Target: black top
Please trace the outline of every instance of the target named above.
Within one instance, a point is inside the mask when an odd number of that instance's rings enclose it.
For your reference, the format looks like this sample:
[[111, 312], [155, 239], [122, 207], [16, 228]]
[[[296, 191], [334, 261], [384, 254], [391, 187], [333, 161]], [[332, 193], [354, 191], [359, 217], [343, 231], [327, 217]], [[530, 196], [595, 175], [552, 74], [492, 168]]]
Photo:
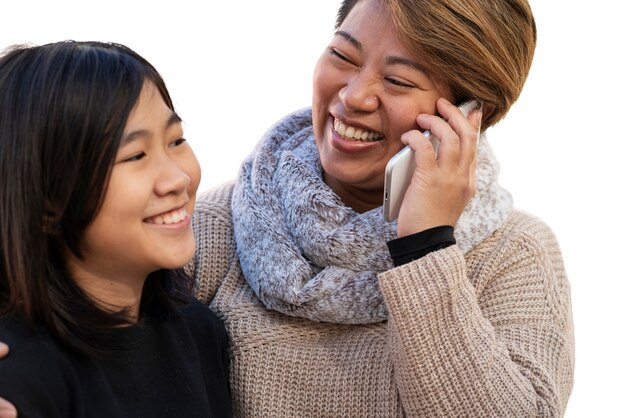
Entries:
[[143, 318], [137, 325], [114, 329], [106, 339], [106, 349], [102, 355], [89, 357], [65, 350], [44, 330], [40, 328], [33, 332], [16, 318], [0, 324], [0, 341], [6, 342], [11, 348], [9, 355], [0, 362], [0, 395], [15, 405], [20, 418], [34, 417], [227, 417], [231, 415], [229, 380], [228, 338], [224, 326], [215, 314], [196, 299], [182, 308], [179, 314], [167, 319]]

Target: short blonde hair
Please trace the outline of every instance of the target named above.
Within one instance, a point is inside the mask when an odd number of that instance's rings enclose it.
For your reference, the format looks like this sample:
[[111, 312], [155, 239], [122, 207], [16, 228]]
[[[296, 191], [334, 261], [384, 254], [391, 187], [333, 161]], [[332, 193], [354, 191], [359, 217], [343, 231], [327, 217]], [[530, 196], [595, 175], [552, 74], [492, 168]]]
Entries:
[[[493, 125], [503, 118], [519, 96], [530, 70], [536, 43], [536, 25], [530, 6], [526, 0], [380, 0], [388, 7], [401, 41], [420, 62], [425, 65], [433, 76], [448, 84], [457, 102], [470, 98], [475, 98], [492, 107], [494, 111], [484, 116], [483, 129]], [[344, 0], [337, 18], [338, 27], [358, 0]]]

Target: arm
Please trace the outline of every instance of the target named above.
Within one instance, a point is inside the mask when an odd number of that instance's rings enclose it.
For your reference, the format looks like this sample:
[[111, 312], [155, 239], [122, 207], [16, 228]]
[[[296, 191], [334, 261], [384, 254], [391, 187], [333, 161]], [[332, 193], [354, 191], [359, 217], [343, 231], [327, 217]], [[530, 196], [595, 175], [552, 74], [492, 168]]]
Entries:
[[556, 241], [547, 227], [539, 222], [520, 223], [510, 228], [521, 232], [500, 231], [468, 256], [467, 264], [456, 245], [433, 253], [423, 258], [380, 275], [381, 287], [390, 313], [389, 340], [396, 371], [395, 377], [407, 415], [470, 416], [562, 416], [571, 390], [574, 355], [569, 290]]
[[[379, 280], [389, 313], [389, 343], [393, 359], [396, 383], [407, 415], [470, 416], [557, 416], [563, 415], [572, 384], [573, 362], [573, 338], [569, 290], [557, 242], [550, 230], [538, 220], [516, 213], [497, 231], [485, 239], [465, 258], [457, 245], [434, 251], [410, 263], [381, 274]], [[472, 112], [466, 120], [447, 101], [439, 100], [438, 109], [443, 118], [427, 115], [417, 116], [419, 125], [434, 132], [441, 140], [437, 159], [430, 144], [419, 131], [410, 131], [401, 138], [416, 151], [416, 168], [398, 218], [398, 235], [402, 237], [442, 225], [455, 225], [463, 209], [476, 187], [476, 149], [481, 112]]]

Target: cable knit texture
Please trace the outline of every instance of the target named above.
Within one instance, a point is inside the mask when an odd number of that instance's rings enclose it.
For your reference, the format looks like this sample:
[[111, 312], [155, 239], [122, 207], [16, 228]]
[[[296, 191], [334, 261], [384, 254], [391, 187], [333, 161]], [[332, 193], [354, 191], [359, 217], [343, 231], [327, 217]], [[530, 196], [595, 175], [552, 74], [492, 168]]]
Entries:
[[390, 320], [371, 324], [349, 325], [325, 323], [289, 316], [266, 309], [244, 278], [237, 258], [230, 207], [232, 184], [226, 184], [200, 196], [194, 215], [194, 227], [198, 247], [197, 256], [189, 267], [196, 279], [196, 295], [224, 318], [231, 341], [231, 383], [235, 416], [242, 417], [467, 417], [555, 417], [563, 415], [573, 383], [574, 350], [569, 288], [557, 242], [549, 228], [536, 218], [518, 211], [513, 211], [501, 227], [465, 254], [456, 244], [378, 275], [379, 283]]
[[[387, 311], [378, 285], [377, 274], [394, 267], [385, 242], [397, 237], [397, 222], [389, 223], [383, 219], [382, 207], [360, 214], [343, 204], [338, 196], [323, 182], [321, 166], [311, 123], [311, 110], [307, 108], [286, 116], [269, 130], [243, 164], [235, 188], [232, 201], [233, 221], [238, 254], [243, 272], [253, 290], [268, 308], [293, 316], [337, 323], [372, 323], [387, 320]], [[512, 210], [512, 196], [497, 183], [499, 166], [483, 134], [478, 151], [477, 164], [477, 191], [467, 206], [455, 228], [455, 235], [460, 248], [466, 253], [501, 226]]]

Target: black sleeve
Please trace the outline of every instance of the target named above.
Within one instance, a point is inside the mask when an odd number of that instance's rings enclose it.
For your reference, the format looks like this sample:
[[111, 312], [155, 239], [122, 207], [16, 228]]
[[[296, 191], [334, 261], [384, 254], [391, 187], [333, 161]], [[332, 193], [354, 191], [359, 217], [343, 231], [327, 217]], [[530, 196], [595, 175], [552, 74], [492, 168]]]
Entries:
[[447, 225], [432, 228], [410, 235], [387, 242], [388, 249], [393, 260], [394, 266], [399, 266], [420, 258], [434, 251], [445, 248], [456, 243], [454, 236], [454, 227]]

